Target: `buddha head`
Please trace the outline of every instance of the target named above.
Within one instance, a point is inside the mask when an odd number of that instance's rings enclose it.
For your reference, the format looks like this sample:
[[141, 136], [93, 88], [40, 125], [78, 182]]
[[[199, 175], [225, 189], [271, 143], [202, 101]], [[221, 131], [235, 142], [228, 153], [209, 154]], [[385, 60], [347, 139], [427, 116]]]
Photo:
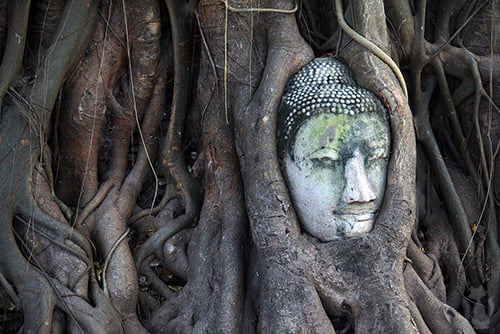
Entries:
[[388, 158], [390, 150], [390, 131], [385, 109], [373, 93], [355, 84], [353, 77], [347, 67], [333, 58], [317, 58], [289, 80], [280, 107], [278, 121], [278, 149], [280, 162], [292, 199], [303, 229], [313, 236], [324, 242], [343, 237], [353, 237], [371, 231], [384, 196]]

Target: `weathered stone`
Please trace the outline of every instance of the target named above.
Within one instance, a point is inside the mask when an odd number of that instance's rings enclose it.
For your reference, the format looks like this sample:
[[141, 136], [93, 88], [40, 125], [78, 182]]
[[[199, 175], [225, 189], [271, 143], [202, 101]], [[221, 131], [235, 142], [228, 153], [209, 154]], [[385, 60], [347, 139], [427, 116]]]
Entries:
[[323, 241], [330, 241], [338, 237], [350, 237], [369, 232], [372, 228], [385, 191], [387, 163], [390, 147], [390, 131], [384, 108], [373, 93], [356, 85], [348, 69], [340, 62], [332, 58], [317, 58], [298, 73], [288, 83], [281, 107], [278, 128], [278, 147], [282, 166], [294, 204], [304, 230]]

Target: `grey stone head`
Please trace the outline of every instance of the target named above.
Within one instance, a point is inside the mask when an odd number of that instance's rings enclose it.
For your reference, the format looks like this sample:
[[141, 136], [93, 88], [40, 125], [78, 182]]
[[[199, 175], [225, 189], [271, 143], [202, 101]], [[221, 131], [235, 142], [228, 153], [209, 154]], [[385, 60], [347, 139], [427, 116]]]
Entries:
[[384, 194], [388, 156], [390, 149], [390, 132], [385, 109], [373, 93], [356, 85], [352, 75], [347, 67], [333, 58], [317, 58], [292, 77], [287, 84], [279, 111], [277, 141], [280, 163], [302, 226], [309, 234], [325, 242], [341, 237], [352, 237], [371, 231]]
[[351, 71], [340, 61], [331, 57], [326, 57], [315, 59], [293, 76], [287, 82], [278, 115], [277, 137], [280, 160], [283, 158], [283, 154], [288, 151], [296, 133], [304, 121], [313, 116], [322, 113], [353, 115], [366, 112], [378, 112], [385, 116], [385, 109], [377, 98], [371, 91], [356, 85]]

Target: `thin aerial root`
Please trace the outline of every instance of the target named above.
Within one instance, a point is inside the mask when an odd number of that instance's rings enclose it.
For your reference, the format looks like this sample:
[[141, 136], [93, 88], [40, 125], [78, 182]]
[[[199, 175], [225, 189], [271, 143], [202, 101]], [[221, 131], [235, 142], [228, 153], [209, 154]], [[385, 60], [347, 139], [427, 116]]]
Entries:
[[157, 196], [159, 185], [158, 174], [153, 163], [156, 159], [157, 145], [157, 138], [158, 126], [161, 122], [162, 112], [166, 102], [166, 86], [164, 78], [165, 74], [163, 70], [159, 70], [159, 76], [156, 81], [150, 101], [144, 113], [141, 126], [143, 135], [146, 141], [140, 145], [136, 161], [134, 165], [123, 182], [121, 189], [122, 195], [121, 207], [133, 207], [138, 193], [140, 193], [149, 171], [153, 174], [155, 186], [154, 194], [151, 206], [149, 210], [151, 212]]
[[[490, 171], [488, 165], [481, 131], [481, 127], [479, 119], [479, 115], [480, 101], [482, 94], [483, 88], [479, 71], [477, 63], [473, 58], [474, 57], [469, 57], [469, 67], [471, 71], [474, 82], [475, 88], [474, 100], [473, 119], [473, 123], [478, 147], [480, 155], [480, 163], [483, 170], [484, 183], [488, 190], [490, 187]], [[488, 194], [485, 195], [488, 197]]]
[[435, 59], [439, 54], [441, 52], [447, 47], [450, 45], [450, 44], [459, 34], [468, 24], [476, 14], [478, 14], [482, 7], [486, 5], [488, 3], [486, 2], [482, 2], [476, 9], [467, 19], [458, 29], [456, 29], [455, 33], [444, 43], [431, 55], [426, 58], [422, 65], [422, 66], [429, 63]]
[[87, 218], [102, 202], [106, 197], [111, 189], [116, 183], [112, 180], [108, 180], [100, 185], [98, 192], [94, 196], [87, 204], [80, 214], [76, 215], [75, 224], [78, 228]]
[[335, 3], [338, 21], [339, 26], [354, 40], [364, 47], [369, 50], [378, 57], [392, 69], [398, 80], [400, 84], [405, 96], [408, 97], [408, 93], [406, 83], [402, 73], [398, 66], [387, 53], [386, 53], [375, 44], [358, 33], [349, 26], [346, 22], [343, 15], [342, 0], [335, 0]]
[[466, 140], [462, 130], [458, 116], [446, 77], [442, 61], [437, 59], [432, 63], [436, 74], [443, 99], [443, 101], [448, 112], [448, 116], [452, 126], [453, 133], [457, 139], [459, 151], [468, 171], [473, 177], [477, 178], [478, 176], [469, 153]]
[[[464, 253], [464, 260], [468, 263], [472, 263], [474, 243], [470, 226], [466, 214], [441, 153], [427, 114], [425, 109], [415, 115], [417, 133], [426, 135], [419, 136], [419, 140], [423, 145], [430, 164], [436, 176], [437, 181], [444, 198], [444, 202], [448, 210], [450, 219], [457, 236], [457, 244], [461, 252]], [[473, 270], [469, 270], [469, 275], [475, 282], [479, 282], [477, 275]]]
[[63, 243], [65, 239], [66, 240], [70, 240], [76, 244], [79, 247], [84, 250], [88, 258], [92, 258], [92, 248], [90, 243], [88, 239], [79, 232], [74, 229], [70, 226], [53, 218], [40, 209], [37, 205], [33, 203], [33, 204], [23, 208], [22, 213], [25, 216], [33, 218], [37, 225], [46, 229], [50, 231], [56, 235]]
[[495, 111], [500, 114], [500, 108], [491, 97], [490, 94], [487, 93], [485, 89], [483, 89], [482, 92], [482, 96], [487, 99], [488, 102]]
[[[92, 265], [92, 260], [88, 257], [84, 256], [73, 249], [65, 243], [65, 240], [73, 240], [70, 238], [65, 238], [60, 236], [55, 238], [39, 228], [36, 223], [31, 222], [26, 220], [22, 216], [16, 215], [16, 219], [25, 224], [27, 229], [31, 229], [32, 230], [49, 241], [82, 261], [87, 264], [86, 273]], [[21, 240], [23, 239], [20, 236], [17, 237]]]
[[102, 275], [103, 289], [106, 295], [109, 297], [109, 294], [107, 282], [106, 275], [110, 260], [119, 245], [128, 235], [130, 231], [130, 228], [126, 228], [128, 229], [116, 240], [105, 259], [104, 265], [103, 266]]

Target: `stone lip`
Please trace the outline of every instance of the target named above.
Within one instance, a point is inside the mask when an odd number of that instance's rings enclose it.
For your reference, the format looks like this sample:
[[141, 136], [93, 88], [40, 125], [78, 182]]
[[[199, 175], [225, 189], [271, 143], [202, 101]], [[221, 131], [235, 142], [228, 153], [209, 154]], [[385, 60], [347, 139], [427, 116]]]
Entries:
[[360, 222], [371, 221], [373, 222], [375, 217], [375, 213], [357, 214], [342, 213], [342, 214], [337, 215], [340, 216], [342, 218], [351, 218], [350, 222], [351, 221], [356, 222]]
[[325, 224], [320, 225], [316, 224], [301, 224], [306, 232], [323, 242], [327, 242], [344, 238], [356, 237], [368, 233], [372, 230], [376, 217], [376, 213], [367, 213], [363, 214], [339, 214], [334, 216], [330, 221]]

